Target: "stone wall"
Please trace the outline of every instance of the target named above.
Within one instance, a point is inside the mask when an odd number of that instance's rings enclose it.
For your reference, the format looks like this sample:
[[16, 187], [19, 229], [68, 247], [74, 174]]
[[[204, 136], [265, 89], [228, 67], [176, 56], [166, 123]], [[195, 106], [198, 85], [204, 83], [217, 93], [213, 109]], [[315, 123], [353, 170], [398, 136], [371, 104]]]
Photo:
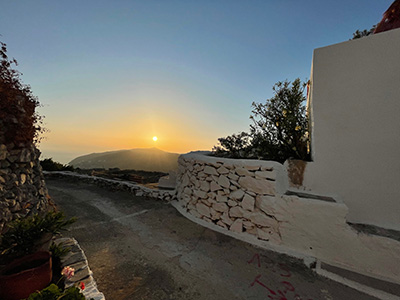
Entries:
[[302, 193], [294, 194], [289, 189], [287, 170], [281, 164], [269, 161], [245, 160], [236, 160], [206, 156], [202, 153], [190, 153], [179, 156], [179, 166], [177, 178], [177, 206], [182, 213], [191, 215], [200, 223], [219, 231], [241, 236], [246, 240], [253, 240], [262, 245], [267, 244], [270, 249], [298, 256], [313, 258], [329, 264], [365, 275], [399, 284], [400, 280], [400, 265], [392, 263], [400, 260], [400, 239], [359, 232], [347, 222], [348, 207], [344, 204], [336, 202], [331, 198]]
[[190, 154], [181, 156], [178, 161], [179, 169], [177, 188], [177, 196], [181, 204], [191, 215], [235, 232], [244, 232], [254, 235], [263, 240], [272, 240], [277, 243], [281, 242], [280, 227], [280, 221], [270, 213], [269, 208], [264, 204], [272, 200], [275, 195], [285, 193], [286, 185], [282, 164], [270, 161], [238, 160], [216, 158], [203, 155]]
[[166, 190], [152, 189], [132, 182], [116, 180], [93, 176], [85, 175], [67, 171], [51, 171], [53, 172], [44, 171], [45, 177], [48, 178], [61, 178], [68, 179], [74, 181], [91, 183], [108, 189], [115, 190], [127, 191], [131, 193], [136, 196], [151, 197], [159, 200], [168, 202], [176, 199], [175, 190]]
[[5, 227], [5, 224], [19, 217], [24, 217], [32, 213], [46, 210], [48, 205], [48, 195], [39, 161], [40, 152], [33, 144], [29, 143], [23, 147], [16, 147], [12, 144], [0, 144], [0, 233], [2, 233]]

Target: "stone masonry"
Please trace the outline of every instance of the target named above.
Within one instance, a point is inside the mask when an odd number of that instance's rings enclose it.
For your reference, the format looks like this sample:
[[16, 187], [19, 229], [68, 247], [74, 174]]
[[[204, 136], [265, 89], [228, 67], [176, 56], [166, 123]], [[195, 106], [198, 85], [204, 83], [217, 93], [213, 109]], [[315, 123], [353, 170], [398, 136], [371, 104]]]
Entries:
[[185, 156], [179, 156], [179, 169], [177, 191], [177, 197], [184, 208], [191, 214], [196, 217], [238, 233], [246, 232], [263, 240], [272, 241], [278, 245], [282, 241], [279, 229], [281, 223], [269, 211], [265, 202], [274, 201], [276, 193], [276, 181], [278, 164], [273, 162], [267, 163], [239, 161], [232, 163], [228, 159], [220, 160], [204, 156], [205, 160], [194, 160]]
[[0, 233], [2, 233], [5, 227], [5, 224], [17, 218], [26, 216], [37, 212], [46, 210], [48, 205], [48, 193], [46, 188], [42, 171], [39, 161], [40, 152], [33, 144], [29, 143], [23, 147], [17, 147], [13, 144], [0, 144]]

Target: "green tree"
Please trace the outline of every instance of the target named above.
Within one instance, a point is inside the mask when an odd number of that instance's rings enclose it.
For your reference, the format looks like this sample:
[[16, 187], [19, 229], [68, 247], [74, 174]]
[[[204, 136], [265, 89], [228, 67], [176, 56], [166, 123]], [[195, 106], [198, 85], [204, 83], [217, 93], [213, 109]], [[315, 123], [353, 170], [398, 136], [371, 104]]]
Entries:
[[252, 114], [249, 118], [254, 122], [250, 126], [250, 133], [243, 132], [237, 135], [234, 135], [218, 139], [220, 144], [213, 148], [214, 155], [236, 158], [252, 158], [270, 160], [274, 160], [282, 163], [289, 158], [309, 160], [308, 141], [308, 121], [305, 104], [306, 98], [304, 91], [307, 83], [303, 83], [297, 78], [292, 82], [286, 81], [276, 83], [273, 88], [274, 96], [263, 103], [252, 102]]

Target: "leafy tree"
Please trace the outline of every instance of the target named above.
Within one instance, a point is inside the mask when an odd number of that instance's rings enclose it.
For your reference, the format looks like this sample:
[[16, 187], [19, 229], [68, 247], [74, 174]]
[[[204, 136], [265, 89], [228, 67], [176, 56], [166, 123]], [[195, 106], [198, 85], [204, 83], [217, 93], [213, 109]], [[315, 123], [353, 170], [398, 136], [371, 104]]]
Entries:
[[32, 92], [30, 86], [23, 84], [20, 78], [21, 73], [13, 68], [13, 65], [17, 66], [17, 61], [14, 59], [9, 59], [7, 55], [7, 48], [5, 43], [0, 42], [0, 143], [13, 143], [18, 146], [22, 144], [34, 141], [39, 142], [39, 133], [43, 131], [41, 126], [42, 122], [42, 117], [35, 113], [35, 109], [39, 106], [39, 102]]
[[249, 134], [245, 132], [240, 133], [236, 134], [218, 139], [220, 145], [214, 146], [213, 151], [216, 156], [224, 156], [229, 152], [229, 157], [234, 158], [239, 158], [248, 156], [248, 151], [251, 144], [251, 138]]
[[309, 160], [308, 145], [308, 120], [306, 114], [305, 102], [306, 98], [304, 92], [307, 83], [303, 83], [297, 78], [292, 82], [286, 81], [276, 83], [273, 88], [274, 94], [272, 98], [266, 100], [265, 104], [252, 102], [252, 114], [249, 118], [254, 122], [250, 126], [250, 133], [243, 132], [239, 134], [230, 136], [223, 138], [219, 138], [219, 145], [213, 147], [213, 155], [220, 156], [238, 158], [252, 158], [278, 161], [283, 162], [289, 158]]

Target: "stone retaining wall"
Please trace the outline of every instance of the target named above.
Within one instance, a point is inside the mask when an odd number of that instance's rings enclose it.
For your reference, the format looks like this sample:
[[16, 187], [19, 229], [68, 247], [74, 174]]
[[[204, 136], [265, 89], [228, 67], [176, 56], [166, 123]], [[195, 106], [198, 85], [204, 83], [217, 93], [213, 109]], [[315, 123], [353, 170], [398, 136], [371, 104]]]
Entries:
[[153, 198], [168, 202], [176, 199], [175, 190], [161, 190], [148, 188], [144, 186], [131, 182], [115, 180], [93, 176], [85, 175], [67, 171], [45, 171], [43, 172], [46, 178], [67, 178], [71, 180], [81, 181], [91, 183], [103, 187], [114, 190], [128, 191], [129, 192], [136, 196], [152, 197]]
[[210, 227], [245, 237], [253, 238], [261, 243], [267, 243], [274, 250], [319, 260], [331, 265], [372, 277], [400, 284], [400, 265], [392, 263], [400, 260], [400, 242], [391, 238], [367, 234], [358, 232], [347, 223], [348, 208], [345, 204], [336, 202], [332, 199], [323, 200], [327, 197], [313, 197], [306, 194], [288, 195], [289, 184], [286, 168], [279, 163], [268, 161], [226, 159], [208, 156], [203, 153], [190, 153], [179, 156], [179, 166], [177, 178], [177, 206], [182, 208], [183, 213], [193, 215], [194, 219], [207, 221]]
[[269, 161], [241, 160], [225, 159], [192, 153], [180, 156], [178, 161], [179, 169], [177, 188], [177, 196], [181, 204], [188, 212], [194, 216], [235, 232], [244, 232], [254, 235], [263, 240], [272, 240], [276, 243], [280, 243], [281, 239], [280, 229], [280, 221], [271, 213], [267, 203], [274, 200], [275, 195], [284, 193], [287, 188], [283, 166], [277, 162]]
[[12, 144], [5, 145], [0, 143], [0, 234], [2, 233], [7, 223], [19, 217], [24, 217], [32, 213], [46, 210], [48, 205], [48, 195], [39, 161], [40, 151], [32, 144], [30, 143], [22, 147], [17, 148]]

